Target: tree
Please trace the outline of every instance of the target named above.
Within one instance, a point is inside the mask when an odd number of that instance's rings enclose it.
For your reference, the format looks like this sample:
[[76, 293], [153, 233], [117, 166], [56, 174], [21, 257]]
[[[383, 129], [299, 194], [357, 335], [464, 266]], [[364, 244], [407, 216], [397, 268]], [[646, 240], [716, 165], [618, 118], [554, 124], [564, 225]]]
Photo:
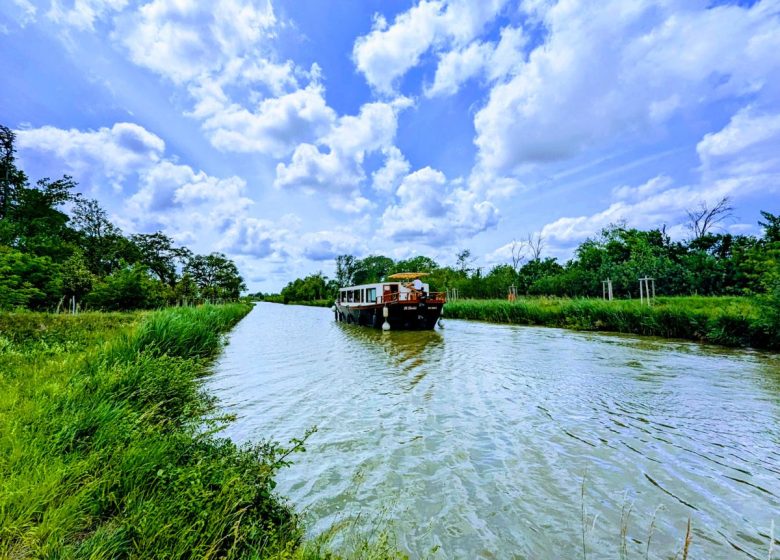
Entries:
[[512, 267], [515, 272], [518, 272], [522, 266], [526, 258], [526, 243], [522, 241], [513, 240], [510, 246], [512, 263]]
[[242, 290], [247, 289], [234, 262], [221, 253], [212, 253], [208, 255], [196, 255], [191, 258], [184, 267], [184, 273], [190, 276], [199, 289], [200, 297], [205, 298], [226, 298], [233, 299], [239, 297]]
[[775, 215], [765, 211], [760, 211], [761, 216], [766, 221], [758, 221], [759, 225], [763, 227], [764, 233], [763, 237], [766, 242], [771, 243], [776, 243], [780, 242], [780, 215]]
[[353, 276], [357, 267], [357, 259], [352, 255], [348, 255], [339, 255], [336, 259], [336, 280], [341, 287], [349, 286], [353, 284]]
[[150, 277], [147, 270], [143, 265], [136, 264], [121, 268], [99, 282], [86, 298], [87, 305], [105, 310], [115, 310], [148, 309], [158, 307], [165, 303], [164, 286]]
[[89, 269], [81, 251], [77, 250], [62, 265], [60, 271], [63, 295], [70, 297], [73, 296], [80, 300], [90, 291], [95, 283], [96, 279]]
[[541, 256], [542, 251], [544, 247], [544, 238], [540, 231], [535, 234], [528, 234], [527, 243], [529, 249], [531, 254], [531, 260], [539, 260]]
[[457, 269], [461, 274], [466, 275], [473, 270], [469, 267], [476, 261], [476, 258], [472, 257], [471, 251], [468, 249], [464, 249], [457, 253], [456, 260], [456, 265]]
[[391, 269], [395, 272], [431, 272], [438, 268], [438, 263], [434, 260], [428, 257], [422, 256], [416, 256], [409, 259], [397, 261]]
[[387, 257], [379, 255], [374, 255], [355, 261], [355, 269], [352, 275], [352, 284], [361, 284], [377, 282], [387, 275], [393, 268], [394, 264], [393, 260]]
[[27, 184], [27, 178], [23, 171], [19, 170], [15, 164], [15, 135], [13, 131], [6, 126], [0, 125], [0, 220], [4, 220], [8, 216], [19, 189], [23, 187]]
[[152, 234], [140, 234], [132, 235], [131, 239], [139, 251], [139, 261], [150, 269], [158, 278], [161, 282], [171, 287], [175, 287], [177, 276], [177, 264], [186, 262], [192, 256], [192, 252], [186, 248], [175, 247], [173, 239], [158, 231]]
[[694, 240], [698, 239], [711, 231], [716, 226], [731, 216], [734, 209], [730, 204], [730, 200], [727, 195], [718, 201], [711, 209], [705, 201], [700, 202], [698, 208], [686, 211], [689, 219], [688, 228], [692, 233]]
[[102, 208], [97, 200], [81, 198], [77, 198], [72, 213], [72, 221], [80, 237], [80, 244], [83, 249], [85, 258], [91, 272], [101, 278], [108, 275], [122, 266], [122, 261], [135, 263], [138, 259], [137, 249], [108, 218], [106, 211]]

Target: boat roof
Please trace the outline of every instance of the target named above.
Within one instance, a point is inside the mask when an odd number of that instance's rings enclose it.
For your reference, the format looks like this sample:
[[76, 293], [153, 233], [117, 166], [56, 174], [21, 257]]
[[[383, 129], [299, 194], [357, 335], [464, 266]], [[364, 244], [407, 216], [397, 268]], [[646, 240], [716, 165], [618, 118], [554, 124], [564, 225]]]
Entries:
[[396, 273], [388, 276], [387, 279], [410, 280], [420, 278], [420, 277], [429, 275], [429, 273], [421, 272], [405, 272], [401, 273]]

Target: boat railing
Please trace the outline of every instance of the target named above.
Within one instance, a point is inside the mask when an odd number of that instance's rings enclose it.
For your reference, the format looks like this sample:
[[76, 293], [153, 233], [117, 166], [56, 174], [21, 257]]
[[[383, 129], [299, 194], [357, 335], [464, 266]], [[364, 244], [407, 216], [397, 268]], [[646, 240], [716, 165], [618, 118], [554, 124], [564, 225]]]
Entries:
[[377, 297], [377, 303], [383, 304], [403, 302], [414, 303], [418, 303], [422, 301], [431, 302], [442, 303], [446, 302], [446, 292], [393, 292]]

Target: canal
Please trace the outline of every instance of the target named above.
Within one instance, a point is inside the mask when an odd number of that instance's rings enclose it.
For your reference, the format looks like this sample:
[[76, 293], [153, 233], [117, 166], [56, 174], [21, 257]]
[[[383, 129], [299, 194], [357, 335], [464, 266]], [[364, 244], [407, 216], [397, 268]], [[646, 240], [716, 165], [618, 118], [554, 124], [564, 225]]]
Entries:
[[328, 309], [259, 304], [234, 330], [206, 388], [218, 398], [224, 410], [238, 416], [224, 433], [239, 442], [300, 437], [311, 425], [319, 427], [293, 465], [278, 474], [278, 491], [304, 513], [312, 535], [337, 524], [357, 533], [385, 526], [414, 559], [436, 550], [432, 558], [583, 558], [643, 557], [651, 538], [649, 558], [671, 558], [681, 550], [689, 517], [692, 524], [691, 558], [768, 558], [772, 522], [777, 552], [780, 546], [780, 355], [665, 340], [451, 320], [435, 332], [383, 332], [336, 323]]

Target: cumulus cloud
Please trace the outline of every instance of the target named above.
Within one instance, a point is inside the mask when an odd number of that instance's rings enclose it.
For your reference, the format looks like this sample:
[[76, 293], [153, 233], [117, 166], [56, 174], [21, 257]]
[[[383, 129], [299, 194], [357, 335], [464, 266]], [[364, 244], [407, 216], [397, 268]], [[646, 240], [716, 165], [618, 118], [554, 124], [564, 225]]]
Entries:
[[329, 200], [332, 207], [346, 212], [360, 212], [368, 207], [369, 201], [361, 196], [358, 190], [365, 178], [363, 164], [366, 154], [383, 150], [395, 157], [403, 157], [398, 150], [392, 152], [397, 126], [398, 112], [411, 105], [407, 98], [399, 98], [389, 103], [377, 102], [364, 104], [356, 116], [349, 115], [340, 117], [325, 135], [318, 139], [317, 144], [304, 143], [296, 147], [289, 163], [278, 163], [276, 171], [276, 179], [274, 185], [278, 188], [298, 188], [312, 192], [318, 191], [331, 194]]
[[450, 183], [442, 172], [429, 167], [425, 167], [406, 176], [396, 191], [396, 203], [388, 207], [382, 215], [382, 235], [399, 242], [414, 242], [426, 245], [449, 244], [460, 238], [469, 237], [495, 226], [498, 221], [498, 211], [489, 201], [483, 200], [474, 192], [457, 183]]
[[706, 177], [728, 174], [732, 175], [753, 174], [780, 170], [780, 156], [777, 151], [777, 147], [780, 142], [780, 113], [758, 111], [751, 105], [738, 111], [724, 128], [717, 132], [708, 134], [698, 143], [696, 148], [702, 164], [702, 170]]
[[136, 9], [128, 10], [116, 18], [112, 38], [124, 47], [131, 61], [160, 75], [182, 88], [192, 100], [193, 106], [188, 115], [201, 121], [203, 129], [214, 146], [223, 151], [255, 153], [277, 157], [288, 155], [297, 144], [312, 141], [327, 130], [336, 117], [335, 113], [325, 102], [319, 67], [314, 63], [309, 70], [297, 67], [291, 60], [277, 61], [274, 43], [277, 30], [284, 24], [277, 19], [270, 1], [220, 0], [207, 4], [174, 0], [152, 0]]
[[221, 249], [230, 253], [248, 255], [259, 258], [269, 257], [273, 255], [283, 256], [285, 253], [281, 246], [282, 242], [289, 232], [279, 228], [274, 222], [250, 217], [238, 217], [225, 229], [220, 245]]
[[[723, 129], [705, 135], [696, 147], [702, 163], [700, 182], [677, 187], [669, 176], [659, 175], [636, 187], [622, 186], [613, 190], [613, 197], [620, 199], [595, 214], [573, 217], [563, 217], [543, 227], [542, 234], [555, 245], [570, 246], [592, 236], [609, 224], [624, 221], [631, 227], [651, 228], [669, 225], [668, 231], [681, 236], [684, 231], [683, 224], [686, 220], [686, 209], [693, 208], [703, 201], [711, 207], [720, 199], [727, 196], [734, 200], [759, 192], [766, 194], [777, 192], [780, 184], [780, 159], [774, 155], [780, 136], [780, 121], [775, 114], [755, 114], [749, 106], [737, 112]], [[729, 156], [725, 165], [713, 165], [713, 160]]]
[[438, 63], [433, 84], [425, 89], [425, 95], [431, 97], [456, 94], [463, 82], [483, 74], [488, 81], [495, 81], [517, 73], [523, 64], [523, 50], [526, 40], [521, 28], [505, 27], [501, 32], [501, 38], [497, 43], [474, 41], [462, 49], [454, 49], [441, 54]]
[[409, 163], [398, 148], [393, 145], [383, 149], [382, 152], [385, 157], [384, 165], [372, 174], [372, 185], [375, 190], [382, 192], [394, 192], [400, 184], [401, 179], [408, 174], [411, 168]]
[[[210, 114], [203, 122], [203, 127], [210, 135], [212, 144], [220, 150], [235, 152], [256, 152], [279, 157], [289, 154], [297, 144], [312, 141], [328, 131], [336, 119], [336, 114], [326, 103], [323, 97], [323, 88], [317, 84], [312, 84], [307, 87], [279, 97], [266, 99], [260, 102], [255, 111], [251, 111], [236, 103], [227, 103], [223, 105], [217, 99], [214, 107], [208, 110]], [[202, 116], [207, 110], [201, 106], [200, 111]]]
[[364, 74], [368, 83], [378, 91], [384, 93], [392, 93], [397, 80], [419, 63], [422, 56], [433, 47], [438, 48], [446, 44], [461, 46], [472, 40], [504, 7], [506, 0], [488, 0], [477, 2], [462, 0], [424, 0], [409, 10], [398, 15], [390, 26], [382, 16], [376, 16], [372, 32], [357, 39], [353, 48], [353, 60], [358, 70]]
[[25, 151], [48, 152], [58, 158], [71, 175], [88, 179], [94, 177], [107, 179], [116, 189], [120, 189], [122, 182], [127, 175], [148, 167], [160, 161], [165, 148], [165, 143], [160, 137], [133, 123], [115, 123], [111, 128], [104, 127], [97, 130], [84, 132], [74, 129], [65, 130], [50, 126], [17, 131], [17, 144], [23, 156]]
[[315, 261], [325, 261], [335, 259], [338, 255], [347, 254], [363, 254], [366, 250], [364, 241], [359, 237], [348, 231], [336, 230], [324, 230], [305, 234], [301, 238], [301, 255], [306, 258]]
[[775, 53], [780, 46], [780, 17], [767, 0], [750, 7], [728, 5], [709, 8], [683, 1], [626, 3], [618, 0], [597, 3], [581, 0], [562, 2], [537, 4], [535, 14], [547, 29], [547, 39], [533, 50], [514, 76], [493, 86], [486, 104], [475, 116], [476, 139], [480, 164], [498, 174], [512, 173], [522, 165], [548, 162], [573, 156], [596, 142], [608, 142], [627, 134], [635, 134], [665, 121], [686, 108], [730, 96], [766, 94], [770, 98], [778, 94], [780, 61]]
[[118, 19], [113, 38], [125, 46], [132, 61], [178, 83], [190, 81], [200, 76], [220, 70], [231, 60], [244, 57], [254, 52], [260, 42], [272, 34], [276, 19], [271, 3], [267, 0], [259, 3], [240, 0], [220, 0], [215, 3], [182, 2], [177, 0], [152, 0], [135, 11], [128, 12]]

